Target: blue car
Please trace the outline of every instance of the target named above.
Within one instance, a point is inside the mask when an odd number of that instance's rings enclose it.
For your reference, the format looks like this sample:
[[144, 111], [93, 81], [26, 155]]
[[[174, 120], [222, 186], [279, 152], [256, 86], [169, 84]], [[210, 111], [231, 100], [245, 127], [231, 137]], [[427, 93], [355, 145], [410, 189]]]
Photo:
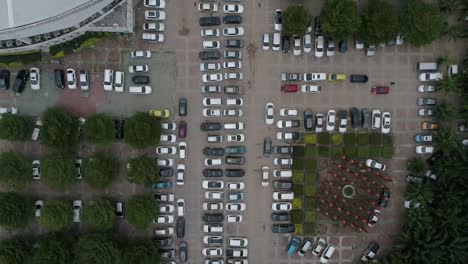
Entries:
[[416, 134], [415, 137], [415, 142], [418, 143], [428, 143], [432, 142], [432, 135], [428, 134]]
[[173, 187], [173, 183], [170, 181], [160, 181], [160, 182], [153, 184], [153, 189], [171, 189]]
[[301, 239], [297, 237], [292, 237], [292, 238], [288, 245], [287, 249], [288, 255], [292, 255], [296, 252], [300, 245], [301, 241]]

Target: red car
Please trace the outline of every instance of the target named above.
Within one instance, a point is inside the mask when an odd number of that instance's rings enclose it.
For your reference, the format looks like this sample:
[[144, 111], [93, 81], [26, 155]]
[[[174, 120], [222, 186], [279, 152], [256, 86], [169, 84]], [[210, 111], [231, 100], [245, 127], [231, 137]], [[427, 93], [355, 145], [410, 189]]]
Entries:
[[286, 92], [297, 92], [298, 90], [298, 85], [294, 84], [290, 84], [286, 85], [282, 85], [281, 88], [281, 92], [285, 93]]
[[375, 86], [371, 88], [371, 93], [374, 94], [388, 94], [390, 90], [391, 89], [387, 86]]
[[180, 138], [184, 138], [186, 137], [187, 129], [187, 125], [185, 121], [181, 121], [179, 124], [179, 136]]

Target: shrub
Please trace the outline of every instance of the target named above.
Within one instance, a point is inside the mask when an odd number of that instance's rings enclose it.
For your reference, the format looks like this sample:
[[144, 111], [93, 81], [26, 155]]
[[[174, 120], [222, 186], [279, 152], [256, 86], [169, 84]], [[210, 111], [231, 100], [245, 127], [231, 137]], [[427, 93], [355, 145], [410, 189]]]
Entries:
[[48, 155], [43, 159], [41, 161], [41, 180], [48, 186], [56, 190], [64, 190], [68, 188], [74, 184], [77, 173], [75, 166], [75, 161], [68, 155], [60, 153], [53, 153]]
[[374, 133], [374, 132], [369, 134], [369, 140], [370, 144], [376, 145], [380, 145], [382, 141], [382, 138], [380, 133]]
[[304, 138], [305, 140], [305, 144], [316, 144], [317, 138], [316, 134], [305, 134]]
[[310, 26], [311, 18], [311, 14], [306, 8], [301, 5], [290, 5], [283, 13], [283, 30], [289, 34], [293, 34], [304, 35], [306, 31], [308, 26]]
[[359, 133], [357, 136], [359, 146], [360, 145], [364, 145], [369, 144], [369, 134], [365, 133]]
[[370, 157], [374, 159], [379, 159], [381, 156], [381, 147], [379, 146], [370, 146]]
[[88, 39], [81, 44], [80, 47], [79, 47], [74, 51], [77, 52], [78, 52], [83, 49], [90, 47], [92, 47], [102, 39], [98, 38], [91, 38], [89, 39]]
[[13, 190], [21, 190], [25, 188], [27, 184], [31, 182], [32, 178], [31, 169], [31, 162], [26, 159], [22, 154], [9, 151], [0, 154], [0, 181]]
[[86, 33], [73, 39], [63, 43], [55, 45], [49, 47], [49, 53], [55, 57], [58, 53], [69, 54], [76, 52], [82, 49], [93, 45], [103, 38], [106, 38], [110, 35], [106, 32], [86, 32]]
[[108, 233], [89, 233], [80, 237], [79, 241], [75, 243], [73, 252], [74, 258], [74, 263], [79, 263], [114, 264], [119, 264], [123, 262], [121, 261], [122, 255], [122, 251], [116, 238]]
[[305, 184], [309, 185], [310, 184], [315, 184], [316, 182], [316, 173], [314, 172], [307, 172], [305, 176]]
[[0, 241], [0, 259], [2, 264], [9, 264], [30, 263], [28, 262], [30, 255], [30, 248], [26, 241], [17, 237], [6, 239]]
[[303, 172], [299, 172], [293, 171], [292, 180], [293, 183], [298, 183], [302, 184], [304, 181], [304, 174]]
[[157, 206], [152, 196], [150, 195], [137, 195], [130, 198], [127, 203], [127, 214], [126, 218], [129, 224], [139, 229], [146, 229], [152, 222], [156, 218], [158, 214]]
[[315, 198], [313, 197], [305, 197], [304, 200], [304, 208], [307, 209], [315, 209], [316, 205]]
[[301, 224], [295, 224], [295, 230], [294, 234], [301, 235], [303, 234], [303, 225]]
[[24, 227], [29, 223], [32, 218], [34, 214], [33, 209], [34, 206], [32, 200], [29, 199], [16, 193], [0, 193], [0, 225], [8, 229], [14, 229]]
[[327, 146], [319, 146], [318, 151], [319, 158], [320, 157], [328, 158], [329, 156], [329, 147]]
[[354, 145], [356, 142], [356, 135], [353, 133], [345, 133], [344, 136], [344, 143], [347, 145]]
[[344, 155], [348, 157], [349, 158], [355, 158], [356, 156], [356, 147], [354, 146], [345, 146], [344, 151]]
[[107, 145], [112, 143], [115, 139], [115, 132], [114, 122], [111, 117], [107, 115], [102, 113], [98, 113], [90, 117], [86, 122], [83, 127], [83, 132], [84, 136], [90, 143], [97, 144]]
[[304, 187], [305, 191], [305, 195], [308, 196], [315, 196], [316, 194], [316, 186], [314, 185], [308, 185]]
[[148, 185], [158, 180], [159, 176], [158, 171], [158, 167], [155, 161], [151, 158], [144, 156], [139, 156], [139, 157], [131, 159], [128, 166], [128, 180], [133, 183], [145, 185]]
[[42, 58], [41, 51], [39, 50], [32, 50], [32, 51], [16, 53], [4, 54], [0, 54], [0, 63], [2, 63], [11, 67], [14, 67], [16, 63], [16, 65], [21, 64], [21, 65], [34, 63], [40, 61]]
[[390, 145], [387, 145], [383, 147], [383, 155], [382, 153], [383, 158], [387, 159], [391, 159], [393, 157], [394, 151], [394, 147]]
[[330, 134], [327, 132], [323, 132], [318, 134], [318, 140], [319, 144], [326, 145], [330, 144], [331, 138]]
[[304, 220], [304, 214], [303, 210], [291, 210], [290, 217], [291, 215], [291, 222], [295, 224], [302, 224]]
[[161, 129], [160, 120], [151, 116], [147, 113], [139, 112], [133, 116], [125, 120], [125, 132], [124, 136], [125, 142], [134, 147], [140, 149], [159, 144], [160, 137], [161, 133]]
[[45, 201], [44, 205], [41, 211], [41, 215], [39, 218], [39, 222], [42, 226], [48, 230], [54, 231], [63, 229], [72, 225], [73, 219], [73, 215], [72, 202], [65, 200], [49, 200]]
[[416, 157], [409, 160], [408, 159], [407, 169], [411, 172], [416, 174], [420, 174], [423, 173], [426, 169], [426, 162], [421, 158], [416, 158]]
[[302, 198], [294, 198], [292, 202], [292, 208], [295, 209], [302, 209]]
[[54, 56], [53, 54], [53, 58], [57, 59], [61, 59], [65, 57], [65, 51], [63, 50], [58, 51]]
[[107, 187], [117, 178], [119, 170], [119, 164], [117, 160], [111, 156], [102, 152], [95, 153], [90, 159], [86, 159], [83, 164], [83, 171], [84, 179], [88, 184], [94, 188], [99, 189], [103, 189]]
[[41, 143], [49, 147], [60, 149], [69, 149], [73, 147], [78, 144], [79, 140], [78, 129], [78, 123], [77, 119], [68, 114], [64, 109], [60, 108], [53, 107], [46, 110], [43, 115], [43, 126], [40, 135]]
[[315, 222], [315, 216], [316, 218], [315, 211], [306, 211], [305, 214], [305, 222], [312, 223], [310, 222]]
[[301, 184], [293, 184], [293, 186], [292, 191], [294, 192], [294, 196], [299, 198], [303, 196], [304, 192], [303, 185]]
[[333, 144], [338, 145], [342, 144], [344, 140], [344, 138], [343, 134], [333, 134], [332, 136], [332, 140]]
[[21, 141], [30, 140], [33, 129], [33, 123], [31, 119], [27, 117], [19, 115], [8, 114], [4, 114], [0, 120], [0, 138], [13, 141]]
[[110, 201], [103, 199], [99, 198], [88, 202], [86, 206], [86, 210], [83, 210], [83, 219], [92, 227], [96, 229], [102, 230], [111, 229], [115, 218], [115, 210], [113, 206]]
[[308, 158], [313, 158], [317, 157], [317, 149], [316, 145], [310, 146], [312, 145], [308, 145], [307, 147], [306, 145], [305, 152], [305, 156]]

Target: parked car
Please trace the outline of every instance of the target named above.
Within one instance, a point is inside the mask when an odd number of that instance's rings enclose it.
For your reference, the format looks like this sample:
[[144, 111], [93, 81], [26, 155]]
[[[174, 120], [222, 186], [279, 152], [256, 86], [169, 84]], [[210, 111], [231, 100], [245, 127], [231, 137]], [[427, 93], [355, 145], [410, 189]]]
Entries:
[[267, 103], [265, 109], [265, 123], [268, 125], [270, 125], [274, 123], [274, 107], [273, 103]]
[[367, 223], [369, 227], [373, 227], [379, 220], [379, 218], [381, 214], [380, 210], [375, 209], [373, 210], [372, 210], [368, 218], [368, 219]]
[[419, 154], [432, 154], [434, 150], [435, 149], [431, 146], [416, 146], [416, 153]]
[[242, 21], [242, 16], [238, 15], [225, 15], [223, 18], [223, 23], [226, 24], [241, 24], [243, 20]]
[[310, 248], [312, 246], [312, 242], [309, 240], [304, 240], [304, 241], [301, 247], [298, 252], [299, 257], [300, 256], [304, 256]]
[[221, 20], [220, 17], [215, 16], [212, 16], [208, 17], [203, 17], [199, 18], [199, 25], [202, 26], [217, 26], [221, 24]]
[[272, 213], [271, 216], [272, 221], [278, 221], [285, 222], [290, 221], [291, 217], [290, 219], [290, 214], [288, 213]]
[[368, 77], [367, 75], [359, 74], [353, 74], [355, 75], [350, 75], [350, 82], [355, 83], [366, 83], [368, 81]]
[[381, 111], [377, 109], [373, 109], [375, 110], [372, 110], [372, 129], [377, 129], [381, 128], [382, 118]]
[[381, 132], [384, 134], [388, 134], [390, 132], [391, 122], [391, 116], [389, 112], [384, 112], [382, 113], [382, 117]]
[[417, 104], [420, 106], [433, 106], [437, 104], [437, 100], [434, 98], [424, 98], [420, 97], [419, 99], [418, 97]]
[[425, 73], [421, 73], [419, 76], [419, 80], [422, 81], [438, 81], [442, 79], [444, 74], [436, 72], [434, 73], [427, 72]]
[[388, 94], [390, 90], [390, 87], [386, 86], [375, 86], [371, 88], [371, 93], [376, 95], [381, 94]]
[[327, 125], [326, 130], [330, 132], [334, 130], [335, 129], [336, 117], [336, 111], [334, 110], [329, 110], [327, 114]]
[[29, 74], [31, 89], [34, 90], [39, 90], [40, 88], [40, 72], [39, 68], [36, 68], [34, 67], [30, 69], [30, 76]]
[[29, 75], [29, 70], [19, 70], [12, 88], [13, 93], [14, 92], [20, 94], [24, 91], [26, 83], [28, 79]]
[[326, 240], [323, 238], [319, 238], [312, 249], [312, 255], [316, 256], [320, 255], [323, 250], [326, 246]]
[[429, 143], [433, 141], [433, 138], [431, 134], [416, 134], [415, 137], [415, 142], [418, 143]]
[[384, 164], [380, 163], [375, 160], [371, 159], [367, 159], [365, 163], [365, 164], [367, 167], [383, 171], [385, 171], [386, 167]]
[[364, 251], [362, 256], [361, 259], [362, 262], [371, 262], [374, 260], [377, 253], [380, 247], [378, 243], [376, 242], [371, 242]]
[[339, 110], [338, 113], [338, 117], [339, 121], [338, 126], [339, 129], [338, 129], [340, 133], [345, 133], [347, 130], [347, 111], [343, 110]]
[[0, 90], [6, 90], [10, 88], [10, 71], [4, 69], [0, 71]]
[[421, 123], [421, 129], [424, 130], [437, 130], [439, 128], [439, 124], [434, 123], [432, 122], [424, 121], [422, 122]]
[[328, 263], [329, 259], [331, 258], [335, 251], [335, 246], [330, 243], [328, 243], [328, 244], [324, 250], [323, 251], [320, 257], [320, 262], [323, 263]]
[[282, 11], [281, 9], [277, 9], [275, 10], [274, 19], [274, 27], [275, 31], [282, 31]]
[[275, 233], [294, 233], [295, 231], [295, 226], [292, 224], [273, 224], [272, 227], [272, 232]]
[[380, 194], [379, 199], [379, 205], [385, 208], [388, 206], [388, 202], [390, 198], [390, 192], [384, 189], [383, 189]]
[[292, 237], [287, 247], [287, 252], [289, 256], [293, 255], [296, 252], [300, 245], [301, 241], [302, 240], [298, 237]]

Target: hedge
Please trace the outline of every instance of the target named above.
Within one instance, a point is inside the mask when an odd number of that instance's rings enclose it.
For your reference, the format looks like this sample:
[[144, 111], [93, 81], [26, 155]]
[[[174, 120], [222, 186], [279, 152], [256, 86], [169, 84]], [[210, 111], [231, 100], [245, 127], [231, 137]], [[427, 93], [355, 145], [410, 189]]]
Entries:
[[295, 170], [303, 170], [304, 168], [304, 160], [301, 158], [302, 159], [296, 158], [293, 160], [292, 169]]
[[42, 57], [41, 52], [40, 50], [35, 50], [31, 51], [19, 53], [3, 54], [0, 54], [0, 67], [19, 67], [25, 64], [30, 64], [39, 61], [41, 61]]
[[304, 200], [304, 208], [307, 209], [315, 209], [316, 205], [316, 203], [315, 198], [311, 197], [305, 197]]
[[358, 149], [358, 158], [368, 158], [369, 156], [369, 146], [359, 146]]
[[308, 196], [312, 196], [316, 195], [316, 189], [315, 185], [308, 185], [310, 186], [306, 186], [304, 189], [305, 191], [305, 195]]
[[291, 212], [290, 214], [292, 223], [297, 224], [302, 224], [304, 220], [304, 214], [303, 210], [291, 210]]
[[306, 211], [305, 214], [305, 222], [311, 223], [309, 222], [315, 222], [315, 218], [316, 216], [315, 211]]
[[317, 140], [317, 136], [314, 134], [305, 134], [304, 138], [305, 144], [316, 144]]
[[334, 157], [343, 155], [344, 150], [343, 149], [342, 147], [334, 146], [332, 147], [331, 148], [331, 157]]
[[369, 144], [369, 134], [367, 133], [361, 133], [363, 134], [358, 134], [357, 137], [358, 144], [363, 145]]
[[369, 135], [370, 140], [370, 144], [376, 145], [380, 145], [382, 141], [382, 138], [380, 133], [370, 133], [370, 137]]
[[295, 183], [303, 183], [304, 181], [304, 173], [302, 172], [293, 172], [292, 178], [292, 182]]
[[317, 167], [317, 161], [314, 159], [310, 159], [312, 160], [307, 160], [305, 163], [305, 170], [308, 171], [315, 171]]
[[300, 235], [304, 234], [303, 233], [303, 225], [301, 224], [295, 224], [295, 232], [293, 233]]
[[381, 156], [381, 147], [379, 146], [370, 146], [370, 152], [369, 156], [374, 159], [379, 159]]
[[60, 58], [67, 54], [72, 54], [70, 53], [76, 52], [84, 48], [89, 47], [100, 41], [101, 39], [106, 38], [111, 36], [111, 33], [107, 32], [86, 32], [86, 33], [71, 40], [57, 45], [50, 46], [49, 50], [50, 54], [56, 58]]
[[327, 146], [319, 146], [318, 151], [318, 155], [321, 157], [328, 158], [329, 156], [329, 147]]
[[315, 229], [315, 224], [304, 224], [303, 227], [303, 233], [306, 235], [314, 235]]
[[316, 172], [307, 172], [305, 176], [305, 184], [315, 184], [316, 182]]
[[343, 138], [344, 138], [343, 134], [333, 134], [332, 137], [332, 143], [336, 145], [338, 145], [342, 144], [344, 140]]
[[292, 208], [295, 209], [302, 209], [302, 198], [294, 198], [292, 202]]

